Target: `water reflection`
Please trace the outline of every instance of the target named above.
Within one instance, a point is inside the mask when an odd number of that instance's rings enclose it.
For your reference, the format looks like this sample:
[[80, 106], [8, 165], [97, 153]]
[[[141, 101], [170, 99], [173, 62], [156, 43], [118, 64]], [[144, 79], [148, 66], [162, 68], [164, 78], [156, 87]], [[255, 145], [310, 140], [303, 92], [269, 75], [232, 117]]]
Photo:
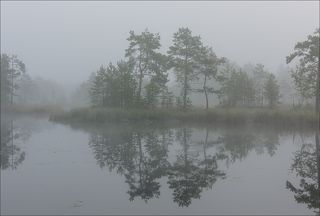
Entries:
[[0, 155], [1, 159], [1, 164], [0, 162], [1, 169], [9, 169], [7, 168], [15, 169], [24, 161], [25, 157], [25, 152], [21, 149], [20, 145], [21, 143], [29, 138], [30, 134], [28, 131], [24, 130], [21, 128], [17, 127], [13, 120], [11, 119], [6, 119], [1, 121], [1, 151]]
[[160, 197], [160, 178], [166, 177], [168, 185], [172, 192], [173, 200], [179, 206], [186, 207], [191, 204], [193, 199], [200, 199], [202, 192], [207, 189], [212, 189], [215, 182], [226, 178], [226, 171], [219, 167], [219, 163], [228, 165], [244, 158], [248, 156], [249, 152], [253, 150], [260, 154], [267, 152], [270, 156], [274, 155], [279, 144], [279, 133], [275, 130], [267, 132], [261, 132], [250, 130], [226, 128], [219, 131], [209, 129], [211, 128], [199, 129], [185, 127], [168, 129], [136, 128], [120, 128], [109, 126], [101, 130], [96, 130], [91, 133], [89, 145], [92, 149], [98, 164], [101, 168], [106, 167], [111, 171], [115, 171], [124, 176], [125, 180], [129, 187], [128, 194], [131, 201], [138, 197], [147, 202], [147, 200]]
[[279, 145], [279, 138], [280, 132], [275, 130], [257, 131], [250, 129], [242, 128], [244, 129], [234, 128], [225, 128], [221, 133], [215, 141], [211, 141], [216, 145], [220, 156], [226, 158], [227, 165], [240, 161], [246, 158], [251, 151], [254, 151], [258, 154], [262, 154], [266, 152], [271, 156], [274, 155]]
[[297, 176], [300, 176], [300, 181], [299, 186], [294, 185], [289, 181], [287, 181], [286, 185], [288, 189], [294, 193], [295, 200], [299, 203], [303, 203], [307, 205], [309, 209], [314, 209], [317, 214], [320, 215], [320, 148], [319, 131], [316, 132], [315, 139], [315, 146], [311, 143], [307, 143], [303, 144], [300, 150], [295, 153], [292, 166], [291, 165], [291, 170], [295, 172]]
[[133, 130], [111, 130], [113, 129], [100, 133], [92, 134], [89, 145], [92, 147], [99, 165], [102, 167], [107, 166], [110, 171], [115, 170], [126, 177], [126, 182], [129, 186], [129, 192], [130, 200], [134, 200], [136, 196], [146, 201], [155, 197], [159, 197], [160, 193], [160, 184], [158, 180], [167, 173], [166, 172], [170, 165], [167, 160], [168, 154], [168, 146], [171, 142], [171, 133], [163, 131], [159, 133], [152, 131], [145, 132], [141, 130], [131, 131]]
[[24, 149], [24, 145], [30, 138], [33, 133], [42, 131], [45, 128], [49, 128], [52, 126], [46, 118], [37, 117], [17, 116], [13, 116], [9, 115], [1, 114], [1, 129], [0, 148], [0, 166], [2, 170], [9, 169], [15, 170], [24, 162], [26, 157], [26, 153]]
[[204, 188], [212, 187], [212, 185], [216, 182], [218, 178], [226, 176], [223, 172], [218, 170], [217, 161], [217, 157], [213, 156], [207, 155], [208, 139], [208, 130], [206, 130], [206, 137], [203, 143], [203, 158], [200, 160], [198, 152], [190, 152], [190, 141], [192, 134], [192, 128], [182, 128], [177, 131], [177, 139], [183, 148], [182, 152], [176, 156], [176, 160], [173, 164], [168, 171], [168, 182], [169, 186], [173, 191], [174, 202], [178, 203], [179, 206], [188, 206], [191, 204], [191, 200], [196, 198], [200, 199], [200, 194]]

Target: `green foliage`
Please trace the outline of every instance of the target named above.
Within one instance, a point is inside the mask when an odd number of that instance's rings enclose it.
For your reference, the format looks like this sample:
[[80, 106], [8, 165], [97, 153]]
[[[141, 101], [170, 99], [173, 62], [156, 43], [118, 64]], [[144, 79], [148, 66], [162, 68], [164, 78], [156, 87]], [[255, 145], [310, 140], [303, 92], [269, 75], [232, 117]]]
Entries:
[[91, 82], [90, 97], [91, 95], [92, 104], [95, 106], [104, 106], [113, 107], [128, 108], [133, 106], [136, 87], [136, 82], [133, 76], [132, 71], [132, 67], [130, 63], [122, 61], [119, 61], [116, 66], [110, 63], [106, 69], [102, 65], [99, 70], [95, 73]]
[[[93, 105], [96, 106], [128, 108], [137, 107], [147, 107], [151, 108], [156, 106], [158, 103], [158, 98], [162, 92], [166, 92], [167, 75], [167, 57], [159, 53], [158, 50], [160, 47], [160, 38], [159, 34], [150, 33], [147, 29], [139, 35], [136, 35], [132, 30], [128, 39], [130, 43], [125, 55], [129, 59], [126, 61], [121, 61], [114, 65], [110, 63], [107, 68], [101, 66], [99, 70], [94, 75], [91, 82], [90, 97]], [[147, 82], [147, 83], [142, 90], [143, 82]], [[144, 88], [145, 92], [141, 92]]]
[[[131, 30], [128, 38], [129, 46], [125, 53], [126, 61], [117, 62], [117, 65], [110, 64], [106, 68], [102, 66], [91, 79], [90, 97], [93, 105], [99, 107], [129, 108], [153, 109], [158, 107], [167, 108], [173, 107], [174, 94], [170, 93], [167, 86], [168, 78], [168, 71], [172, 69], [176, 76], [176, 80], [181, 87], [181, 94], [176, 99], [175, 104], [177, 108], [186, 111], [192, 107], [191, 99], [189, 97], [192, 92], [204, 93], [207, 111], [209, 107], [209, 94], [216, 94], [219, 98], [221, 104], [226, 107], [254, 107], [261, 106], [263, 108], [265, 97], [270, 107], [274, 107], [278, 100], [279, 90], [274, 77], [269, 80], [270, 73], [265, 70], [263, 65], [259, 64], [244, 71], [228, 62], [226, 58], [218, 58], [213, 51], [211, 47], [207, 47], [202, 44], [200, 36], [193, 36], [191, 30], [187, 28], [179, 28], [177, 32], [173, 34], [173, 44], [169, 49], [166, 56], [159, 52], [161, 46], [159, 34], [154, 34], [146, 30], [140, 34], [136, 34]], [[195, 87], [196, 81], [202, 82], [202, 87]]]
[[218, 66], [226, 61], [225, 60], [224, 58], [218, 58], [213, 51], [211, 47], [202, 47], [199, 57], [199, 76], [203, 78], [203, 87], [202, 89], [198, 89], [197, 92], [204, 93], [206, 101], [206, 109], [208, 109], [208, 94], [211, 93], [215, 93], [218, 91], [213, 88], [208, 87], [207, 82], [208, 81], [212, 79], [216, 80], [217, 82], [219, 79], [218, 75], [217, 77], [218, 70]]
[[254, 67], [253, 71], [252, 78], [254, 82], [255, 98], [255, 102], [256, 106], [260, 106], [263, 107], [264, 103], [264, 85], [267, 80], [269, 77], [270, 73], [268, 72], [264, 69], [264, 65], [260, 64], [258, 64]]
[[174, 96], [172, 92], [169, 92], [166, 88], [166, 90], [162, 92], [161, 97], [161, 107], [163, 108], [170, 109], [168, 108], [173, 108], [173, 102]]
[[104, 94], [103, 96], [104, 90], [104, 83], [105, 69], [102, 65], [99, 70], [94, 74], [94, 77], [92, 81], [90, 92], [91, 100], [92, 104], [96, 105], [97, 106], [102, 106], [103, 104], [103, 100]]
[[279, 86], [275, 77], [273, 74], [270, 74], [264, 85], [264, 92], [263, 92], [265, 97], [268, 102], [268, 104], [270, 108], [274, 108], [279, 102], [280, 96], [279, 90]]
[[303, 97], [308, 98], [316, 97], [316, 104], [319, 108], [320, 87], [319, 55], [319, 46], [320, 48], [319, 39], [319, 35], [320, 31], [318, 28], [313, 35], [309, 35], [307, 41], [299, 42], [295, 45], [293, 53], [286, 57], [287, 65], [295, 59], [300, 60], [295, 70], [292, 70], [292, 76], [295, 82], [295, 85], [297, 89]]
[[125, 61], [121, 61], [117, 63], [117, 68], [118, 73], [117, 82], [115, 82], [117, 86], [113, 87], [119, 90], [118, 92], [119, 102], [120, 107], [125, 108], [129, 108], [133, 106], [135, 97], [135, 93], [137, 84], [133, 76], [132, 71], [132, 64], [128, 63], [127, 64]]
[[145, 86], [146, 91], [146, 95], [145, 100], [146, 98], [146, 103], [149, 107], [153, 108], [157, 106], [158, 100], [157, 95], [159, 95], [160, 91], [160, 87], [157, 85], [155, 81], [151, 81], [150, 83]]
[[255, 97], [254, 83], [253, 79], [249, 77], [247, 73], [240, 70], [236, 73], [235, 69], [231, 69], [229, 77], [225, 79], [222, 82], [222, 87], [220, 93], [220, 97], [222, 100], [222, 104], [227, 106], [234, 107], [236, 106], [247, 107], [253, 106]]
[[191, 88], [191, 81], [197, 79], [197, 75], [196, 71], [199, 67], [199, 58], [201, 50], [202, 44], [200, 36], [193, 36], [191, 31], [187, 28], [179, 28], [179, 30], [174, 34], [173, 39], [173, 45], [169, 49], [168, 53], [170, 61], [170, 66], [174, 68], [177, 80], [182, 86], [182, 91], [183, 109], [186, 110], [188, 106], [188, 96], [190, 92]]
[[[142, 96], [142, 84], [145, 77], [149, 77], [153, 82], [152, 86], [157, 85], [161, 88], [167, 81], [167, 58], [158, 51], [161, 47], [160, 40], [160, 35], [151, 33], [147, 29], [139, 35], [135, 34], [134, 31], [130, 31], [130, 35], [128, 39], [127, 39], [130, 43], [125, 55], [129, 60], [133, 67], [133, 72], [137, 80], [138, 85], [136, 91], [136, 99], [137, 105], [141, 106]], [[146, 93], [150, 95], [150, 92]]]

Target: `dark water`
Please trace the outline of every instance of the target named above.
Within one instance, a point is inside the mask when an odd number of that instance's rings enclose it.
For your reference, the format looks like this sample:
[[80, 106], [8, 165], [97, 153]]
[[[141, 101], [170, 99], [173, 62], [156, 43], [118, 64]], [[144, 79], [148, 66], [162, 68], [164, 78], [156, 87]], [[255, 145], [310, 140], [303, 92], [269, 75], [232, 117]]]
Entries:
[[125, 125], [85, 126], [71, 127], [50, 122], [45, 118], [18, 118], [1, 125], [1, 214], [121, 214], [260, 214], [312, 214], [316, 215], [320, 207], [319, 182], [319, 160], [316, 153], [315, 131], [305, 130], [285, 130], [260, 128], [247, 126], [237, 127], [190, 127], [186, 126], [172, 127]]

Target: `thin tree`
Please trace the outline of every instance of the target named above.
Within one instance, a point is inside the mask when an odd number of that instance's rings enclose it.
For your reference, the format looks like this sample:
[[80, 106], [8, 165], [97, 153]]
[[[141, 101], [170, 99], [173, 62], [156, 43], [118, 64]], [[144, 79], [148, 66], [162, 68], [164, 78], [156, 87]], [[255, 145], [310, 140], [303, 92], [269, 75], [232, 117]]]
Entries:
[[91, 83], [90, 94], [92, 104], [96, 106], [103, 106], [104, 104], [104, 95], [105, 89], [104, 91], [105, 85], [104, 81], [105, 79], [106, 70], [102, 65], [99, 70], [95, 73], [94, 77]]
[[199, 92], [204, 93], [206, 102], [206, 110], [208, 110], [209, 103], [208, 100], [208, 94], [211, 93], [217, 92], [218, 91], [213, 88], [208, 87], [208, 83], [207, 82], [213, 79], [216, 80], [218, 79], [217, 74], [218, 70], [218, 66], [225, 61], [224, 58], [218, 58], [213, 51], [211, 47], [202, 47], [200, 56], [199, 61], [200, 65], [199, 66], [199, 73], [200, 77], [202, 74], [203, 78], [203, 84], [202, 89], [196, 90]]
[[187, 28], [179, 28], [179, 30], [174, 34], [173, 39], [173, 45], [169, 49], [168, 53], [171, 65], [173, 67], [176, 74], [177, 81], [182, 85], [182, 95], [183, 103], [182, 108], [186, 111], [188, 104], [188, 95], [191, 89], [191, 81], [196, 79], [196, 69], [199, 68], [199, 63], [198, 59], [201, 51], [202, 44], [200, 36], [193, 36], [191, 30]]

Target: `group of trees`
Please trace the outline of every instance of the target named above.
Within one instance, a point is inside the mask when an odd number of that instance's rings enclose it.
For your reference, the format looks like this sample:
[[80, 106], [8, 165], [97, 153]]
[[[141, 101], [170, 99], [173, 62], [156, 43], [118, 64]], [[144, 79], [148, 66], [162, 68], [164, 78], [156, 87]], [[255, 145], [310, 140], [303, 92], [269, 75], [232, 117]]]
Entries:
[[[140, 34], [131, 31], [128, 38], [129, 46], [125, 51], [125, 58], [115, 64], [111, 63], [107, 66], [101, 66], [99, 70], [91, 75], [88, 81], [81, 86], [85, 89], [85, 93], [79, 89], [75, 93], [75, 100], [80, 99], [82, 94], [86, 94], [94, 106], [122, 108], [149, 108], [162, 107], [169, 108], [175, 106], [184, 110], [192, 106], [190, 96], [193, 92], [202, 94], [205, 100], [204, 106], [208, 109], [210, 95], [216, 95], [221, 105], [229, 107], [260, 107], [267, 106], [273, 109], [280, 101], [280, 87], [275, 76], [266, 70], [262, 64], [250, 67], [237, 67], [227, 59], [217, 57], [212, 48], [204, 45], [200, 36], [194, 36], [189, 28], [180, 28], [173, 36], [173, 44], [169, 48], [166, 55], [160, 52], [161, 45], [159, 34], [155, 34], [146, 30]], [[24, 63], [14, 55], [1, 54], [1, 111], [9, 109], [15, 100], [26, 101], [36, 100], [43, 98], [52, 101], [52, 97], [59, 97], [62, 104], [64, 96], [58, 95], [60, 87], [44, 84], [45, 88], [39, 91], [39, 80], [32, 79], [27, 75]], [[316, 110], [320, 110], [319, 39], [319, 28], [305, 41], [297, 43], [292, 54], [286, 58], [288, 64], [297, 59], [298, 61], [295, 69], [291, 73], [296, 89], [302, 99], [315, 99]], [[168, 87], [168, 74], [174, 72], [180, 91], [179, 95], [174, 94]], [[40, 92], [48, 92], [44, 97], [38, 96]]]
[[35, 77], [37, 78], [32, 77], [28, 74], [22, 74], [17, 81], [18, 88], [15, 95], [15, 104], [19, 106], [61, 106], [66, 104], [67, 98], [64, 86], [52, 80], [44, 79], [40, 77]]
[[266, 105], [273, 109], [279, 102], [280, 96], [279, 86], [275, 77], [272, 73], [267, 72], [262, 64], [258, 64], [254, 67], [250, 69], [245, 69], [237, 68], [231, 64], [227, 63], [221, 71], [220, 82], [221, 87], [217, 93], [219, 97], [221, 104], [232, 107], [238, 106], [245, 107], [262, 107]]
[[[126, 108], [134, 107], [153, 108], [157, 106], [172, 107], [174, 102], [179, 107], [185, 110], [191, 107], [190, 93], [194, 92], [203, 94], [205, 99], [205, 106], [207, 110], [209, 106], [209, 94], [218, 94], [222, 104], [230, 106], [257, 106], [257, 96], [261, 93], [256, 90], [255, 86], [263, 86], [262, 93], [270, 107], [274, 107], [280, 98], [279, 87], [275, 78], [272, 74], [264, 71], [266, 77], [262, 83], [258, 83], [245, 72], [240, 69], [235, 69], [227, 59], [217, 57], [212, 48], [204, 45], [200, 36], [194, 36], [189, 28], [180, 28], [173, 36], [173, 45], [169, 47], [167, 55], [161, 54], [159, 50], [161, 47], [159, 34], [154, 34], [146, 30], [139, 35], [130, 30], [129, 42], [129, 46], [125, 53], [126, 59], [119, 62], [114, 66], [111, 62], [107, 67], [101, 66], [99, 70], [91, 76], [89, 82], [91, 83], [90, 96], [93, 105], [98, 106], [102, 106]], [[167, 84], [168, 80], [168, 74], [171, 70], [175, 72], [176, 80], [180, 87], [180, 95], [175, 98], [173, 93], [169, 91]], [[202, 83], [200, 87], [194, 87], [194, 82]], [[263, 69], [263, 65], [256, 70]]]
[[[209, 95], [213, 94], [218, 97], [221, 105], [232, 107], [238, 106], [247, 107], [266, 107], [275, 108], [281, 99], [280, 88], [276, 77], [265, 69], [262, 64], [257, 64], [254, 68], [246, 67], [241, 68], [234, 65], [227, 59], [217, 57], [211, 47], [205, 46], [202, 41], [200, 36], [194, 36], [189, 28], [180, 28], [173, 36], [173, 44], [169, 48], [166, 55], [160, 53], [161, 44], [159, 34], [154, 34], [146, 30], [139, 35], [131, 31], [128, 39], [129, 45], [125, 55], [126, 59], [121, 61], [115, 66], [111, 64], [106, 68], [102, 66], [99, 70], [91, 76], [91, 85], [90, 96], [93, 106], [106, 106], [126, 108], [133, 107], [153, 108], [157, 106], [169, 107], [176, 106], [185, 110], [191, 106], [190, 93], [201, 93], [204, 97], [206, 110], [209, 105]], [[319, 30], [316, 30], [306, 41], [297, 43], [292, 54], [287, 57], [288, 64], [295, 59], [300, 59], [295, 69], [291, 73], [295, 86], [300, 98], [306, 100], [315, 98], [316, 109], [319, 110], [320, 79], [319, 72]], [[167, 86], [168, 78], [168, 73], [173, 71], [180, 89], [180, 95], [174, 95]]]
[[[153, 34], [146, 30], [140, 35], [136, 35], [132, 30], [128, 39], [130, 43], [125, 55], [127, 59], [126, 61], [119, 61], [115, 66], [111, 63], [106, 67], [101, 66], [99, 70], [94, 74], [91, 81], [92, 85], [90, 92], [92, 103], [97, 106], [104, 106], [125, 108], [136, 107], [140, 107], [143, 105], [154, 107], [158, 102], [159, 95], [162, 95], [164, 102], [168, 92], [166, 90], [168, 64], [167, 57], [163, 55], [159, 52], [160, 46], [160, 36], [157, 34]], [[144, 94], [142, 93], [144, 87]]]

